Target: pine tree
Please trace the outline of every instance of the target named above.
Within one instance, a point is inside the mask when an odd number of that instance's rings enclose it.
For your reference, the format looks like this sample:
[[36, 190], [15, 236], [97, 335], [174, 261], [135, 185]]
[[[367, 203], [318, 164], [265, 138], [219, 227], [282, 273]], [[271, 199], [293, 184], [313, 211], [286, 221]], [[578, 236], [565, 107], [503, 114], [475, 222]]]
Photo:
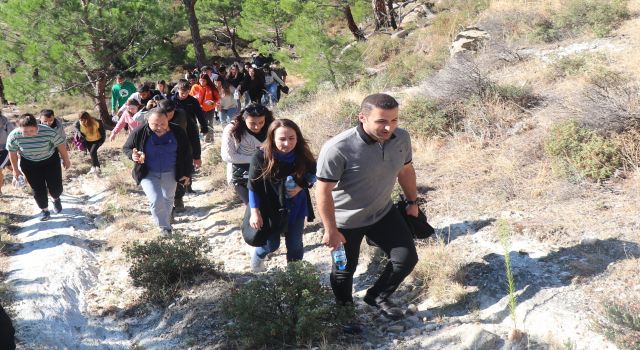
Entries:
[[292, 19], [291, 14], [284, 11], [280, 5], [280, 1], [274, 0], [245, 0], [242, 5], [241, 24], [238, 35], [239, 34], [241, 38], [252, 41], [258, 41], [255, 46], [259, 46], [260, 43], [270, 42], [278, 48], [283, 46], [283, 35], [284, 31]]

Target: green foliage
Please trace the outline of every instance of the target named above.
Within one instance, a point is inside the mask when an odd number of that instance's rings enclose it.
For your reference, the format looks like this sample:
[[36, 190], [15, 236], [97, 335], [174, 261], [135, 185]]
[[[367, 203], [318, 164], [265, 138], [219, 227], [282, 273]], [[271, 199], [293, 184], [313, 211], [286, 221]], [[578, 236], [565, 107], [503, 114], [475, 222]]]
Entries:
[[497, 233], [504, 251], [505, 263], [505, 274], [507, 278], [507, 284], [509, 301], [508, 305], [511, 318], [515, 327], [517, 327], [516, 320], [516, 314], [517, 302], [515, 293], [516, 291], [516, 287], [510, 260], [510, 251], [511, 231], [508, 222], [504, 219], [499, 219], [497, 222]]
[[523, 108], [532, 108], [539, 104], [541, 99], [538, 95], [534, 94], [530, 86], [527, 85], [521, 86], [506, 84], [491, 84], [491, 91], [494, 97], [501, 101], [507, 101], [512, 102]]
[[240, 21], [240, 26], [238, 29], [238, 35], [245, 40], [261, 42], [268, 42], [275, 43], [277, 47], [282, 45], [283, 31], [288, 25], [291, 20], [291, 15], [283, 10], [280, 5], [280, 1], [266, 0], [244, 0], [242, 4], [242, 11]]
[[459, 121], [455, 113], [448, 113], [448, 111], [441, 108], [436, 101], [423, 97], [416, 96], [408, 99], [402, 103], [400, 111], [401, 115], [400, 120], [401, 127], [405, 128], [413, 135], [418, 135], [424, 137], [444, 136], [456, 130], [457, 130]]
[[394, 38], [389, 35], [379, 34], [369, 38], [366, 42], [359, 44], [364, 47], [362, 48], [364, 64], [370, 67], [374, 66], [386, 61], [400, 52], [403, 44], [403, 40], [399, 38]]
[[578, 34], [588, 31], [599, 37], [607, 36], [614, 29], [625, 19], [629, 18], [628, 0], [570, 0], [567, 4], [563, 5], [560, 11], [552, 15], [551, 18], [543, 19], [538, 22], [535, 29], [532, 33], [533, 38], [546, 42], [551, 42], [561, 39], [564, 35], [573, 34]]
[[[169, 53], [170, 45], [165, 45], [165, 41], [184, 23], [184, 19], [171, 10], [173, 3], [168, 0], [161, 0], [157, 2], [139, 1], [116, 2], [107, 0], [98, 0], [89, 2], [37, 0], [7, 0], [0, 3], [0, 17], [11, 40], [0, 42], [0, 59], [18, 68], [16, 73], [6, 77], [7, 97], [17, 101], [28, 101], [52, 91], [68, 89], [86, 94], [95, 94], [97, 81], [109, 78], [118, 70], [127, 69], [131, 72], [144, 72], [160, 64], [168, 64], [173, 55]], [[37, 68], [38, 76], [33, 76]]]
[[286, 269], [277, 269], [239, 286], [224, 300], [222, 308], [223, 315], [229, 319], [227, 331], [229, 337], [240, 341], [250, 348], [257, 348], [266, 346], [305, 345], [324, 338], [332, 326], [349, 316], [347, 310], [342, 310], [336, 306], [331, 292], [321, 285], [319, 275], [314, 266], [306, 261], [289, 263]]
[[296, 16], [294, 21], [286, 31], [287, 42], [295, 46], [296, 55], [300, 58], [290, 62], [293, 71], [299, 72], [309, 79], [309, 84], [313, 86], [325, 81], [329, 82], [337, 89], [351, 84], [359, 73], [363, 70], [360, 50], [355, 46], [345, 47], [351, 40], [349, 36], [330, 35], [325, 25], [327, 21], [338, 14], [336, 8], [321, 6], [320, 1], [309, 1], [305, 3], [289, 2], [290, 6], [286, 7], [291, 16]]
[[640, 350], [640, 309], [637, 305], [617, 303], [607, 303], [604, 307], [606, 314], [604, 320], [599, 321], [597, 326], [606, 336], [609, 340], [614, 341], [621, 349]]
[[144, 242], [134, 242], [125, 248], [126, 259], [131, 263], [129, 274], [133, 281], [134, 286], [145, 288], [147, 297], [152, 301], [159, 302], [166, 302], [172, 299], [183, 285], [193, 280], [197, 276], [212, 266], [205, 255], [212, 250], [205, 237], [193, 237], [181, 234], [174, 234], [168, 237], [159, 237], [153, 240]]
[[574, 120], [557, 124], [552, 128], [550, 137], [545, 142], [545, 151], [553, 160], [553, 167], [555, 172], [565, 176], [576, 176], [586, 177], [599, 181], [610, 177], [621, 164], [621, 156], [618, 150], [616, 143], [599, 135], [593, 131], [582, 127]]

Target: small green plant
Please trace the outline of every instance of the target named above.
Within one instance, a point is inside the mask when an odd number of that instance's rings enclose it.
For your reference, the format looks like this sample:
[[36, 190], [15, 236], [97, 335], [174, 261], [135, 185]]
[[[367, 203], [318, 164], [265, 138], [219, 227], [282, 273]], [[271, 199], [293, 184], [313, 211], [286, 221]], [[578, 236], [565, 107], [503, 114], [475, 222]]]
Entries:
[[502, 218], [497, 221], [497, 233], [504, 251], [505, 267], [505, 272], [507, 280], [507, 285], [509, 301], [508, 304], [510, 315], [515, 329], [517, 329], [517, 320], [516, 315], [517, 301], [515, 292], [517, 292], [510, 259], [510, 251], [511, 231], [508, 222]]
[[608, 302], [603, 305], [605, 313], [604, 317], [596, 322], [596, 328], [605, 334], [608, 339], [616, 343], [621, 349], [640, 350], [640, 307], [631, 303], [623, 304], [619, 302]]
[[599, 135], [593, 131], [582, 127], [573, 119], [556, 125], [552, 128], [550, 137], [545, 142], [545, 151], [553, 160], [553, 168], [555, 172], [565, 176], [572, 176], [576, 175], [593, 179], [598, 181], [606, 179], [613, 175], [614, 171], [621, 166], [621, 156], [615, 142]]
[[427, 259], [420, 259], [413, 272], [417, 285], [423, 289], [423, 293], [436, 300], [448, 303], [456, 303], [460, 301], [465, 297], [466, 293], [463, 283], [465, 275], [462, 268], [463, 264], [459, 256], [458, 257], [448, 244], [447, 246], [444, 240], [438, 240], [427, 245], [421, 246], [419, 255], [430, 257]]
[[131, 263], [129, 274], [133, 281], [133, 286], [145, 288], [148, 299], [155, 302], [167, 302], [177, 295], [180, 288], [186, 283], [193, 281], [196, 276], [213, 267], [205, 255], [212, 250], [205, 237], [193, 237], [181, 234], [174, 234], [168, 237], [159, 237], [153, 240], [144, 242], [134, 242], [125, 248], [126, 259]]
[[533, 93], [531, 87], [526, 85], [524, 86], [520, 86], [505, 84], [493, 84], [490, 92], [494, 95], [494, 97], [501, 101], [506, 101], [514, 103], [519, 106], [526, 109], [534, 107], [539, 104], [541, 98], [537, 95]]
[[455, 113], [450, 113], [438, 105], [437, 101], [423, 97], [412, 97], [402, 103], [401, 110], [400, 125], [414, 135], [418, 135], [425, 137], [444, 136], [450, 134], [458, 128], [458, 120]]
[[320, 284], [319, 275], [314, 266], [306, 261], [289, 263], [286, 269], [276, 269], [245, 284], [237, 286], [233, 292], [224, 300], [222, 308], [223, 315], [229, 319], [227, 333], [230, 338], [238, 340], [248, 347], [257, 348], [268, 346], [305, 345], [322, 339], [327, 336], [330, 329], [346, 317], [346, 308], [337, 308], [330, 292]]

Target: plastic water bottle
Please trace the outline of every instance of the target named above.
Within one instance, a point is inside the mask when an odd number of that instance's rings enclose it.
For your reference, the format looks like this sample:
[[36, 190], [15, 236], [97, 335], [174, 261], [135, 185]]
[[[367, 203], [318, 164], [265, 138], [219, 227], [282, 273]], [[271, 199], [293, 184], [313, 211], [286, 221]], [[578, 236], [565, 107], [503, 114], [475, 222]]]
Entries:
[[20, 175], [17, 177], [17, 181], [14, 183], [15, 187], [20, 188], [24, 187], [25, 185], [25, 179], [24, 175]]
[[287, 197], [290, 197], [288, 193], [288, 191], [295, 189], [296, 185], [296, 183], [293, 177], [294, 176], [288, 175], [290, 176], [287, 176], [284, 186], [285, 186], [285, 190], [287, 191]]
[[332, 254], [333, 260], [338, 270], [342, 271], [346, 269], [347, 261], [345, 249], [343, 244], [341, 242], [336, 249], [332, 251]]

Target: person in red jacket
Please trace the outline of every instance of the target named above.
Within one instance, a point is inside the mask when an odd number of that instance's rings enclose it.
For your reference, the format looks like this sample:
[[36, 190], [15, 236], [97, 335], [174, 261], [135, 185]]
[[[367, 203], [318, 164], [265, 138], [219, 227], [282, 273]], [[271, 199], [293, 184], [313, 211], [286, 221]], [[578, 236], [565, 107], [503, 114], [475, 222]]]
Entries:
[[[220, 95], [215, 85], [211, 80], [208, 75], [203, 73], [200, 76], [197, 84], [195, 84], [191, 87], [190, 94], [192, 96], [198, 100], [200, 106], [205, 114], [209, 126], [212, 126], [215, 117], [217, 104], [220, 100]], [[205, 137], [205, 142], [213, 142], [213, 128], [211, 127]]]

